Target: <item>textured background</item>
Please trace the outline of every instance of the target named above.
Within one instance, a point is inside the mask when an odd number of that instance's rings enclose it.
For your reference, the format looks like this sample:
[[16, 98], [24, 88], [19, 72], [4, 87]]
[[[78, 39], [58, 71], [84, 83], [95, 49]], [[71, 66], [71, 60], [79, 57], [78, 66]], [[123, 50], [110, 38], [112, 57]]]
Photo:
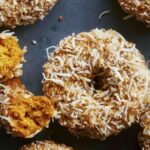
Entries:
[[[31, 91], [36, 94], [42, 94], [42, 88], [41, 84], [42, 76], [41, 74], [42, 70], [42, 65], [47, 61], [45, 48], [52, 45], [57, 45], [60, 40], [66, 36], [74, 32], [77, 33], [83, 31], [88, 31], [94, 28], [104, 28], [108, 29], [111, 28], [116, 30], [122, 34], [130, 41], [137, 43], [137, 47], [140, 49], [147, 59], [149, 59], [150, 53], [150, 29], [147, 29], [144, 24], [139, 22], [134, 19], [123, 21], [123, 17], [127, 15], [121, 10], [116, 0], [60, 0], [55, 7], [43, 21], [41, 21], [34, 25], [30, 25], [25, 27], [19, 27], [14, 30], [16, 34], [20, 40], [20, 44], [28, 47], [28, 51], [25, 56], [27, 63], [24, 64], [24, 74], [22, 80]], [[137, 135], [140, 128], [136, 125], [124, 132], [118, 135], [119, 136], [112, 137], [105, 141], [90, 140], [86, 138], [81, 139], [77, 139], [73, 136], [68, 133], [67, 130], [61, 127], [56, 123], [51, 125], [50, 129], [47, 129], [38, 135], [33, 139], [28, 140], [24, 140], [19, 138], [13, 138], [9, 135], [6, 135], [4, 131], [1, 128], [0, 137], [0, 150], [16, 150], [24, 144], [29, 143], [34, 140], [47, 139], [52, 139], [58, 142], [62, 142], [75, 148], [75, 150], [139, 150], [139, 147], [137, 139]], [[98, 19], [99, 14], [106, 10], [111, 10], [111, 13], [103, 17], [100, 22]], [[58, 22], [58, 18], [61, 14], [64, 18], [64, 22]], [[37, 45], [32, 45], [32, 40], [37, 40]]]

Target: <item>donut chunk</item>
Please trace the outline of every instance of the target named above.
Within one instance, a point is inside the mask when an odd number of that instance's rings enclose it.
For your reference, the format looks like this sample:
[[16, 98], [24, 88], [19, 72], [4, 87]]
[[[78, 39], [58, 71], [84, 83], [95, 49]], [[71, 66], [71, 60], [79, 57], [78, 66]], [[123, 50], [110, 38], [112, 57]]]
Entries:
[[16, 27], [17, 25], [21, 25], [34, 24], [38, 19], [42, 20], [44, 17], [48, 12], [48, 10], [52, 9], [52, 8], [55, 4], [58, 1], [56, 0], [2, 0], [0, 3], [0, 26], [6, 26], [12, 28]]
[[150, 24], [150, 0], [118, 0], [118, 1], [120, 4], [122, 8], [126, 13], [131, 14], [131, 15], [136, 17], [139, 20], [143, 22], [145, 22], [149, 24]]
[[21, 148], [20, 150], [74, 150], [70, 147], [68, 147], [62, 144], [57, 144], [52, 141], [38, 141], [34, 143], [29, 144], [31, 145], [26, 145]]
[[135, 44], [126, 41], [118, 32], [111, 30], [102, 30], [96, 29], [89, 32], [85, 32], [75, 35], [70, 36], [61, 41], [54, 51], [50, 54], [48, 62], [44, 66], [44, 73], [43, 88], [45, 95], [49, 97], [54, 103], [58, 114], [54, 117], [59, 120], [60, 124], [68, 128], [70, 132], [76, 135], [87, 136], [91, 138], [103, 140], [107, 138], [108, 136], [116, 134], [129, 127], [139, 118], [139, 113], [143, 108], [148, 96], [150, 83], [149, 76], [150, 72], [145, 64], [144, 56], [136, 49]]
[[19, 47], [18, 40], [14, 37], [12, 35], [12, 33], [11, 33], [4, 32], [0, 34], [0, 82], [2, 82], [12, 78], [15, 77], [21, 76], [23, 72], [22, 71], [22, 66], [21, 62], [25, 61], [24, 60], [23, 55], [25, 52], [25, 50], [21, 50], [20, 45]]
[[1, 88], [4, 91], [0, 94], [4, 96], [2, 98], [1, 96], [0, 112], [2, 123], [7, 130], [7, 132], [13, 135], [13, 136], [17, 136], [25, 138], [30, 138], [39, 133], [42, 129], [48, 125], [50, 121], [53, 116], [54, 110], [53, 106], [50, 100], [47, 98], [43, 96], [35, 96], [25, 88], [25, 86], [21, 83], [19, 79], [11, 79], [13, 80], [7, 82], [3, 87], [1, 84]]
[[143, 128], [143, 132], [141, 134], [140, 132], [139, 138], [140, 144], [141, 142], [142, 150], [150, 150], [150, 104], [146, 109], [144, 113], [142, 115], [140, 123], [142, 128]]

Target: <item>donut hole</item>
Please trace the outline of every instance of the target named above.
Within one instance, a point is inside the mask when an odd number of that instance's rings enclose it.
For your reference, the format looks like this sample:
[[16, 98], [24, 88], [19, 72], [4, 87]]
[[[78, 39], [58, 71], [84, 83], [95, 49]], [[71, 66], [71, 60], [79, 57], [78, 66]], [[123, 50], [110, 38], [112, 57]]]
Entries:
[[96, 90], [102, 90], [104, 86], [104, 82], [102, 80], [100, 76], [96, 76], [93, 80], [94, 88]]
[[103, 90], [101, 91], [106, 90], [107, 87], [106, 86], [108, 83], [107, 79], [109, 75], [108, 71], [107, 71], [103, 69], [99, 69], [101, 70], [97, 70], [99, 71], [94, 73], [94, 78], [92, 80], [93, 86], [94, 84], [94, 89], [97, 90]]
[[18, 96], [11, 100], [11, 101], [8, 107], [8, 115], [10, 119], [10, 126], [11, 126], [10, 130], [12, 130], [9, 132], [14, 132], [18, 136], [22, 137], [27, 138], [33, 135], [38, 132], [48, 124], [53, 115], [53, 111], [54, 111], [53, 107], [50, 101], [50, 100], [45, 97], [41, 96], [32, 96], [28, 98], [25, 98], [21, 96], [23, 95], [18, 95]]

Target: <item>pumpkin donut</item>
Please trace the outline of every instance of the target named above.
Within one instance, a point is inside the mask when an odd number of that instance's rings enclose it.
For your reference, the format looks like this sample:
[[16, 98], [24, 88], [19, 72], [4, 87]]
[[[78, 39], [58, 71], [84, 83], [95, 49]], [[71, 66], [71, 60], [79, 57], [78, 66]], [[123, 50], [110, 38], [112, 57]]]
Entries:
[[0, 84], [0, 114], [1, 122], [6, 129], [8, 133], [14, 135], [12, 136], [16, 136], [24, 138], [31, 138], [38, 133], [45, 127], [48, 126], [49, 123], [53, 116], [54, 112], [54, 110], [53, 105], [49, 99], [43, 96], [35, 96], [25, 88], [25, 87], [20, 81], [17, 77], [13, 79], [8, 81], [3, 84]]
[[46, 14], [47, 14], [49, 10], [53, 8], [53, 7], [57, 1], [58, 0], [1, 0], [0, 5], [0, 26], [6, 26], [12, 28], [16, 27], [17, 25], [21, 25], [34, 24], [36, 21], [41, 20], [43, 19]]
[[32, 143], [28, 145], [23, 146], [20, 150], [74, 150], [70, 147], [68, 147], [63, 144], [57, 144], [52, 141], [38, 141], [34, 143]]
[[0, 82], [3, 82], [7, 80], [11, 79], [15, 77], [21, 76], [23, 73], [22, 69], [23, 65], [21, 64], [24, 60], [24, 58], [23, 56], [25, 52], [25, 50], [21, 50], [21, 49], [18, 43], [18, 39], [12, 35], [14, 34], [6, 31], [5, 31], [1, 33], [0, 34]]
[[150, 24], [150, 0], [118, 0], [118, 1], [120, 5], [124, 11], [132, 16], [134, 16], [139, 20], [143, 22], [145, 22], [149, 24]]
[[61, 125], [67, 127], [70, 132], [77, 136], [87, 136], [93, 139], [98, 139], [103, 140], [112, 135], [116, 135], [136, 122], [142, 109], [144, 108], [144, 102], [145, 104], [149, 93], [150, 79], [149, 80], [150, 73], [146, 64], [143, 56], [135, 46], [135, 44], [126, 41], [120, 34], [113, 30], [103, 30], [95, 29], [90, 32], [85, 32], [70, 36], [60, 41], [54, 52], [52, 52], [49, 56], [48, 62], [44, 65], [43, 80], [43, 88], [45, 95], [49, 97], [53, 101], [57, 112], [55, 116]]

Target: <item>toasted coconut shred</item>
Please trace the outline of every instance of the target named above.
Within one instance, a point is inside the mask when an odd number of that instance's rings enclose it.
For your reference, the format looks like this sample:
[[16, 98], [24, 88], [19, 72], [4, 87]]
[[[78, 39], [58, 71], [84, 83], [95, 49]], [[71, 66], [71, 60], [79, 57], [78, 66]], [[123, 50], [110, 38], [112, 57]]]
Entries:
[[3, 82], [7, 80], [12, 79], [12, 78], [21, 76], [23, 74], [22, 67], [23, 67], [22, 62], [24, 62], [25, 61], [23, 56], [26, 51], [25, 49], [22, 50], [19, 45], [18, 43], [18, 39], [14, 36], [12, 35], [14, 34], [13, 32], [5, 31], [1, 33], [0, 34], [0, 82]]
[[143, 22], [145, 22], [149, 24], [150, 24], [150, 0], [118, 0], [118, 1], [120, 4], [123, 10], [129, 14], [132, 14], [129, 17], [129, 18], [134, 16], [139, 20]]
[[140, 121], [141, 127], [143, 128], [143, 132], [139, 134], [139, 140], [141, 144], [142, 150], [150, 150], [150, 104], [145, 110], [145, 111], [142, 115]]
[[6, 129], [8, 134], [13, 134], [11, 135], [26, 138], [31, 138], [35, 136], [38, 133], [45, 127], [47, 127], [54, 113], [54, 109], [52, 104], [50, 100], [47, 98], [43, 96], [35, 96], [25, 88], [25, 86], [21, 83], [19, 79], [15, 78], [11, 80], [4, 83], [4, 85], [0, 83], [0, 119], [2, 124]]
[[17, 26], [18, 25], [23, 25], [32, 24], [34, 23], [38, 20], [42, 20], [44, 17], [48, 12], [48, 10], [52, 9], [55, 4], [58, 1], [56, 0], [18, 0], [1, 0], [0, 3], [0, 26], [7, 26], [13, 28]]
[[70, 132], [77, 136], [87, 136], [91, 138], [103, 140], [107, 138], [108, 136], [116, 134], [129, 127], [139, 119], [139, 115], [145, 104], [149, 101], [148, 97], [149, 93], [150, 80], [149, 77], [150, 73], [147, 66], [146, 66], [144, 58], [134, 44], [127, 41], [118, 33], [113, 30], [103, 30], [95, 29], [90, 32], [85, 32], [75, 35], [69, 36], [61, 41], [55, 50], [55, 51], [50, 54], [48, 62], [44, 65], [43, 80], [43, 88], [45, 95], [49, 97], [54, 102], [57, 113], [54, 118], [58, 119], [61, 125], [67, 127]]
[[28, 145], [23, 146], [20, 150], [74, 150], [70, 147], [68, 147], [63, 144], [59, 144], [55, 143], [52, 141], [38, 141], [34, 143], [32, 143]]

